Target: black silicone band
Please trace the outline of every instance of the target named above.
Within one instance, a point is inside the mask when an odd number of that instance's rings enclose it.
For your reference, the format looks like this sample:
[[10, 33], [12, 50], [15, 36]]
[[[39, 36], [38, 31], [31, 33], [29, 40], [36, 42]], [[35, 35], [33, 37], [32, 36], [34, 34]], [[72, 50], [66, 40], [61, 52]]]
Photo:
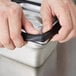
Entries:
[[49, 39], [50, 41], [54, 35], [57, 34], [61, 27], [59, 23], [59, 21], [57, 21], [57, 22], [50, 31], [47, 31], [46, 33], [34, 35], [22, 32], [21, 34], [22, 34], [24, 40], [26, 41], [30, 41], [34, 42], [39, 41], [40, 42], [44, 42]]
[[32, 4], [37, 6], [41, 6], [41, 3], [34, 2], [34, 1], [22, 0], [11, 0], [18, 3], [25, 3]]

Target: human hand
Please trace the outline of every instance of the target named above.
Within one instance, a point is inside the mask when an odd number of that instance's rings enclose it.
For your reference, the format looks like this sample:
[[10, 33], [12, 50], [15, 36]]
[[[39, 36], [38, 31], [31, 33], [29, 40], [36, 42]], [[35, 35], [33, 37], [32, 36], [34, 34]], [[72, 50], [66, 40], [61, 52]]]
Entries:
[[53, 37], [51, 41], [57, 41], [61, 43], [65, 42], [71, 39], [72, 38], [76, 37], [76, 6], [73, 2], [72, 0], [46, 0], [48, 1], [44, 0], [43, 0], [41, 8], [41, 14], [43, 22], [43, 32], [45, 32], [51, 29], [52, 29], [53, 25], [52, 27], [53, 21], [53, 19], [55, 15], [58, 19], [60, 23], [61, 27], [61, 28], [58, 33], [59, 34], [57, 34]]
[[21, 35], [21, 28], [23, 27], [24, 28], [26, 32], [35, 34], [39, 32], [35, 30], [32, 25], [25, 17], [23, 13], [22, 9], [19, 5], [15, 3], [10, 1], [10, 0], [9, 1], [3, 0], [4, 1], [0, 1], [0, 47], [4, 47], [10, 49], [15, 49], [17, 47], [22, 47], [25, 43]]

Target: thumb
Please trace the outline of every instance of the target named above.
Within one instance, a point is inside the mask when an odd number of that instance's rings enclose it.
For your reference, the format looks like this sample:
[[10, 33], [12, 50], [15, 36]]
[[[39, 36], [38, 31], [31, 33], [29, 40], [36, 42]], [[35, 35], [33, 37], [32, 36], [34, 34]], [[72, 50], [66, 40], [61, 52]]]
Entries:
[[48, 2], [45, 0], [42, 2], [41, 10], [41, 14], [43, 23], [43, 32], [45, 32], [51, 29], [52, 28], [53, 18], [52, 12], [50, 7], [49, 6]]
[[24, 13], [22, 17], [22, 22], [24, 30], [28, 33], [31, 34], [39, 34], [39, 31], [34, 28], [31, 22], [26, 19], [24, 15]]

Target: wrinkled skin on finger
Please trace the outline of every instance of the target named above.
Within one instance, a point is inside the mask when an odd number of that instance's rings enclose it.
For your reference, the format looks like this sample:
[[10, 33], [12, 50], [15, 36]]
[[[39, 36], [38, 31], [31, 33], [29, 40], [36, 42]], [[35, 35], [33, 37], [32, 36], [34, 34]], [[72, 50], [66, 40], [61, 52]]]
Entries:
[[19, 6], [21, 5], [16, 4], [18, 3], [12, 2], [9, 0], [5, 1], [7, 0], [4, 0], [0, 1], [0, 44], [2, 48], [2, 46], [9, 49], [15, 49], [17, 46], [19, 48], [23, 46], [23, 44], [24, 46], [26, 42], [24, 41], [21, 35], [21, 30], [23, 26], [24, 29], [27, 33], [36, 34], [38, 33], [38, 31], [34, 29], [33, 25], [31, 25], [33, 24], [29, 22], [26, 18], [21, 7]]
[[61, 27], [61, 28], [58, 33], [59, 34], [57, 34], [53, 37], [51, 41], [57, 41], [61, 43], [63, 43], [71, 39], [72, 38], [76, 37], [76, 6], [72, 0], [46, 0], [48, 1], [44, 0], [42, 2], [41, 10], [41, 14], [43, 22], [43, 28], [44, 26], [43, 31], [44, 32], [45, 32], [50, 29], [52, 29], [53, 25], [52, 27], [53, 21], [53, 19], [55, 15], [58, 19], [60, 23]]

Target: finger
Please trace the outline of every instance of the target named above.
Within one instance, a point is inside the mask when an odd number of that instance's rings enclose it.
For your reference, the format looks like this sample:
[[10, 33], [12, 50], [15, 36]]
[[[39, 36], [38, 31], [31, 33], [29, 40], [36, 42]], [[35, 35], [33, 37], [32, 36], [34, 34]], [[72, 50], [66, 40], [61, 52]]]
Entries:
[[[63, 1], [59, 0], [58, 1], [54, 0], [52, 1], [51, 2], [51, 6], [59, 20], [60, 24], [62, 27], [57, 35], [56, 34], [52, 40], [61, 41], [65, 39], [66, 39], [66, 38], [69, 34], [73, 28], [73, 25], [71, 16], [68, 6], [66, 4], [65, 5]], [[53, 5], [54, 3], [52, 2], [55, 2], [55, 5]], [[52, 3], [53, 3], [53, 4], [52, 5]]]
[[[71, 14], [72, 22], [73, 22], [73, 24], [74, 25], [73, 28], [75, 29], [75, 25], [76, 25], [76, 17], [75, 17], [76, 16], [76, 5], [74, 3], [73, 0], [67, 0], [67, 1], [65, 0], [64, 1], [67, 4]], [[69, 1], [69, 2], [68, 2]]]
[[71, 15], [73, 24], [73, 29], [75, 29], [76, 31], [76, 5], [74, 5], [73, 1], [69, 1], [71, 2], [68, 4]]
[[70, 4], [68, 4], [71, 15], [73, 24], [73, 30], [72, 31], [66, 39], [62, 41], [59, 41], [62, 43], [67, 41], [74, 37], [76, 37], [76, 26], [75, 28], [76, 22], [75, 16], [75, 12], [74, 8], [75, 10], [74, 6], [75, 7], [72, 1], [70, 1]]
[[9, 29], [8, 28], [7, 19], [3, 13], [2, 16], [0, 11], [0, 32], [1, 30], [0, 35], [0, 41], [2, 45], [6, 48], [10, 49], [14, 49], [15, 47], [11, 39], [10, 38]]
[[[14, 6], [10, 9], [9, 13], [10, 12], [9, 18], [9, 22], [10, 34], [11, 38], [14, 43], [16, 47], [22, 47], [25, 43], [21, 35], [21, 18], [22, 14], [21, 16], [22, 10], [18, 7], [16, 6], [15, 8]], [[15, 14], [14, 15], [14, 13], [15, 13]]]
[[43, 22], [43, 32], [45, 32], [51, 29], [52, 27], [53, 17], [51, 8], [46, 0], [44, 0], [42, 3], [41, 10], [41, 14]]
[[76, 37], [76, 32], [73, 30], [65, 40], [59, 42], [62, 43], [66, 42], [75, 37]]
[[34, 34], [39, 34], [39, 31], [34, 28], [31, 22], [29, 22], [25, 17], [23, 13], [22, 20], [23, 27], [27, 33]]

